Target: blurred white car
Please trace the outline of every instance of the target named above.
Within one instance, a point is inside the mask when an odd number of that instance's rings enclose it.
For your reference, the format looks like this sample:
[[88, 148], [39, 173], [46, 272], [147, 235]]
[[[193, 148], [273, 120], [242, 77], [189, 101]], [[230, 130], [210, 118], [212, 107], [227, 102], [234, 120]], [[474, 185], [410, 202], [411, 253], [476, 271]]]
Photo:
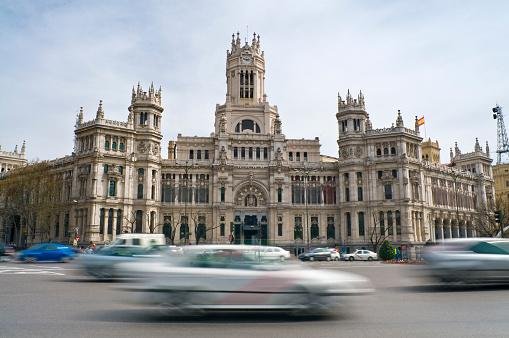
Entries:
[[263, 260], [255, 260], [251, 254], [252, 246], [240, 245], [211, 245], [185, 248], [185, 255], [173, 262], [163, 261], [156, 263], [136, 262], [121, 264], [123, 272], [146, 276], [145, 283], [131, 286], [123, 289], [133, 292], [138, 303], [161, 307], [166, 310], [184, 312], [199, 310], [271, 310], [319, 313], [328, 313], [335, 310], [337, 305], [341, 305], [346, 296], [372, 292], [371, 283], [365, 277], [345, 272], [306, 269], [299, 265], [281, 264], [269, 264]]
[[290, 258], [291, 255], [289, 251], [283, 249], [278, 247], [272, 247], [266, 246], [268, 247], [261, 247], [259, 251], [259, 254], [262, 259], [267, 260], [275, 260], [284, 261]]
[[339, 261], [341, 258], [341, 256], [338, 250], [334, 248], [329, 248], [329, 250], [331, 253], [331, 259], [337, 261]]
[[343, 254], [342, 257], [343, 260], [350, 260], [348, 261], [361, 260], [370, 261], [378, 259], [378, 255], [376, 253], [369, 250], [363, 250], [359, 249], [354, 252], [349, 254]]

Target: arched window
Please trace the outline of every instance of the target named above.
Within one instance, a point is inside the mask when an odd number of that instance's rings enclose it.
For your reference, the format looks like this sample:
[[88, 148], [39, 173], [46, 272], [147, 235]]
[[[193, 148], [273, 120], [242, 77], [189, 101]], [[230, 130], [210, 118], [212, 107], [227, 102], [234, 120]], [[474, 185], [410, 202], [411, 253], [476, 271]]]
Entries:
[[144, 174], [144, 169], [143, 168], [139, 168], [138, 171], [138, 176], [143, 176]]
[[396, 148], [395, 147], [391, 147], [391, 155], [396, 155]]
[[142, 233], [143, 225], [142, 227], [143, 221], [143, 212], [142, 210], [138, 210], [136, 211], [135, 222], [135, 227], [134, 232], [137, 233]]
[[238, 123], [237, 124], [235, 128], [235, 132], [239, 133], [248, 130], [255, 133], [261, 133], [261, 130], [258, 124], [252, 120], [248, 119], [244, 119], [246, 120], [243, 120]]
[[110, 150], [110, 142], [111, 141], [107, 140], [105, 142], [105, 150]]
[[333, 222], [333, 220], [331, 224], [330, 222], [327, 226], [327, 239], [335, 239], [335, 226]]
[[125, 150], [125, 146], [123, 142], [120, 142], [119, 147], [119, 151], [124, 152]]
[[388, 155], [389, 153], [389, 149], [388, 148], [384, 148], [383, 151], [384, 155]]
[[376, 153], [377, 156], [381, 156], [382, 155], [381, 150], [380, 148], [377, 148]]
[[319, 232], [318, 217], [311, 217], [311, 227], [310, 231], [311, 239], [319, 239]]

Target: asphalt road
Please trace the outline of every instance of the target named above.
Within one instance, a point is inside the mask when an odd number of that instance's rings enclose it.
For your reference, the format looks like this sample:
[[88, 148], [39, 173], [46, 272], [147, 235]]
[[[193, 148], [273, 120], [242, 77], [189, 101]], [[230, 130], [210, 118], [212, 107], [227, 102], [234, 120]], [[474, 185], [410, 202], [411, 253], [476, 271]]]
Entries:
[[413, 266], [403, 265], [388, 265], [377, 262], [315, 262], [306, 264], [315, 269], [338, 269], [350, 271], [369, 277], [376, 288], [376, 292], [366, 296], [356, 297], [344, 312], [330, 318], [299, 318], [278, 314], [245, 313], [241, 314], [215, 314], [202, 317], [167, 317], [157, 311], [125, 304], [123, 292], [115, 289], [118, 284], [102, 282], [90, 282], [74, 276], [74, 264], [32, 264], [0, 263], [0, 337], [208, 337], [452, 337], [509, 337], [509, 287], [478, 287], [448, 288], [438, 287], [413, 277]]

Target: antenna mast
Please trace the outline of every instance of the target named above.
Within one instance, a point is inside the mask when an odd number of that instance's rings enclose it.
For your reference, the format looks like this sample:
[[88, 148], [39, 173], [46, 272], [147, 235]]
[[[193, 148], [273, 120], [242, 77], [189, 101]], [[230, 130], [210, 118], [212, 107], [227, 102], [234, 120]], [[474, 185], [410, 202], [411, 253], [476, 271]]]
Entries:
[[493, 114], [493, 118], [498, 120], [497, 121], [497, 164], [502, 164], [502, 154], [509, 154], [509, 142], [505, 125], [503, 116], [502, 109], [498, 104], [496, 107], [492, 108]]

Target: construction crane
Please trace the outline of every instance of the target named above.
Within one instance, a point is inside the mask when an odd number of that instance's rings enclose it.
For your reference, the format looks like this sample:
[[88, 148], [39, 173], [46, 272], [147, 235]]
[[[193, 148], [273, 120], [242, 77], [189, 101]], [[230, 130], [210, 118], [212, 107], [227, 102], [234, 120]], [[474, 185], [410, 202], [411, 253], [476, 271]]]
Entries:
[[497, 104], [496, 107], [492, 108], [493, 114], [493, 118], [497, 120], [497, 164], [502, 164], [502, 154], [509, 154], [509, 142], [502, 112], [502, 108]]

